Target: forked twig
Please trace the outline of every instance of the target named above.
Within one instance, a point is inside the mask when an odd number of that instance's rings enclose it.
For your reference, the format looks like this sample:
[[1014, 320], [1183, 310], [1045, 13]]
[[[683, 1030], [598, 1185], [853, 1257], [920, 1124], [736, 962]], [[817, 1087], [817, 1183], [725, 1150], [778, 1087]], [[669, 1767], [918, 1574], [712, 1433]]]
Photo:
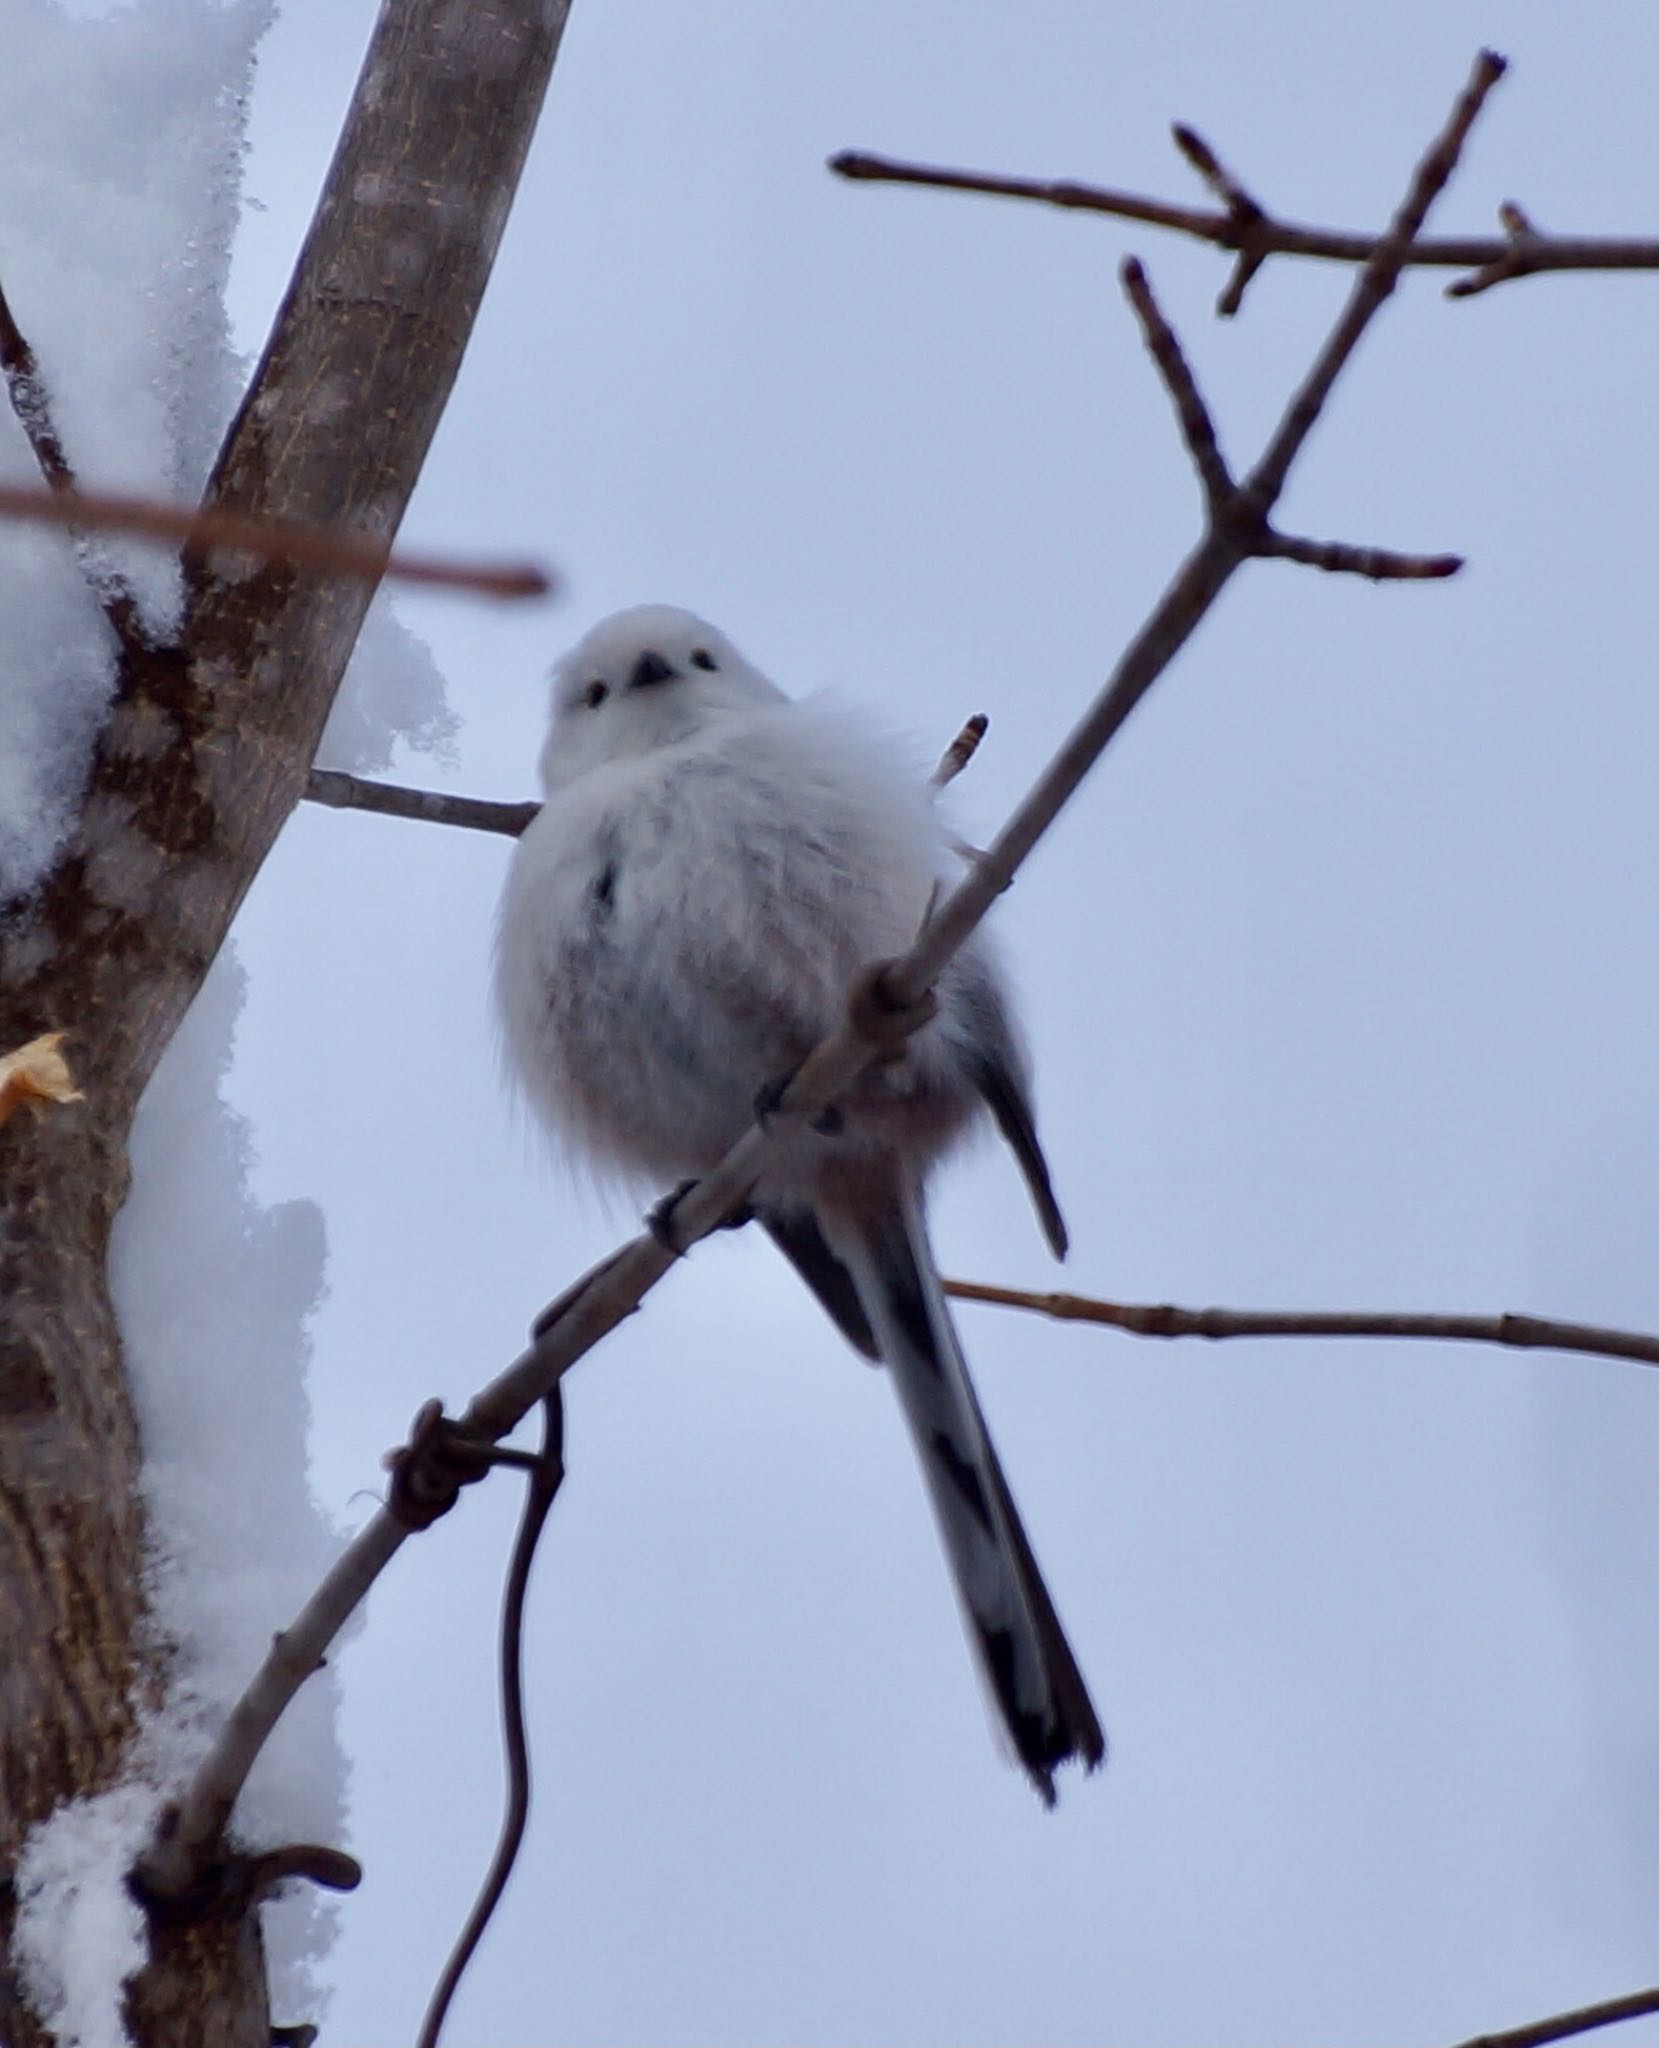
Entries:
[[[1179, 205], [1075, 180], [1043, 180], [932, 166], [850, 149], [829, 159], [830, 170], [852, 181], [894, 183], [1009, 198], [1133, 221], [1187, 235], [1236, 254], [1235, 267], [1216, 305], [1224, 318], [1238, 312], [1247, 285], [1270, 255], [1286, 255], [1354, 264], [1369, 262], [1381, 242], [1376, 234], [1328, 229], [1282, 220], [1270, 214], [1222, 165], [1209, 145], [1190, 127], [1178, 123], [1171, 132], [1181, 153], [1224, 202], [1219, 210]], [[1410, 267], [1457, 268], [1471, 273], [1446, 287], [1448, 297], [1470, 297], [1512, 279], [1549, 272], [1659, 270], [1659, 237], [1553, 236], [1539, 232], [1511, 200], [1498, 209], [1504, 236], [1415, 238], [1405, 260]]]

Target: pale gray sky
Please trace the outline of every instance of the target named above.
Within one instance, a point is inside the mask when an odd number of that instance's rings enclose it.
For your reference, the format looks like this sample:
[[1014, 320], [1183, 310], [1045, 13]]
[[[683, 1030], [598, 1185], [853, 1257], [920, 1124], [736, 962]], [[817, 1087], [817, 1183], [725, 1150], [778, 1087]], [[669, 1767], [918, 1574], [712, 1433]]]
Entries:
[[[975, 1310], [962, 1323], [1016, 1491], [1115, 1748], [1050, 1818], [993, 1751], [891, 1390], [846, 1352], [766, 1244], [707, 1245], [568, 1384], [570, 1469], [533, 1594], [531, 1676], [539, 1781], [530, 1849], [453, 2024], [453, 2048], [520, 2043], [1435, 2044], [1659, 1977], [1658, 1380], [1614, 1364], [1402, 1346], [1167, 1348]], [[1149, 231], [963, 198], [839, 185], [821, 163], [843, 145], [1193, 197], [1166, 124], [1191, 120], [1272, 206], [1345, 225], [1381, 221], [1484, 40], [1514, 59], [1437, 225], [1484, 232], [1507, 196], [1552, 228], [1639, 232], [1659, 212], [1659, 25], [1645, 8], [1592, 4], [1108, 8], [577, 0], [543, 127], [470, 357], [406, 528], [411, 543], [549, 554], [568, 580], [557, 609], [411, 604], [463, 718], [454, 787], [529, 795], [549, 659], [607, 608], [657, 598], [704, 610], [790, 690], [844, 689], [930, 757], [972, 709], [993, 722], [958, 804], [972, 831], [991, 830], [1088, 698], [1195, 534], [1196, 490], [1113, 277], [1137, 250], [1183, 332], [1235, 458], [1253, 454], [1346, 289], [1334, 269], [1271, 267], [1234, 324], [1210, 317], [1222, 263]], [[1322, 534], [1469, 554], [1457, 586], [1382, 589], [1273, 566], [1245, 573], [1080, 797], [1006, 904], [1073, 1259], [1051, 1268], [1009, 1162], [988, 1146], [939, 1189], [937, 1238], [947, 1269], [1020, 1284], [1235, 1304], [1530, 1309], [1659, 1326], [1659, 1157], [1653, 343], [1656, 278], [1545, 278], [1454, 306], [1418, 276], [1379, 322], [1295, 479], [1287, 519]], [[238, 927], [252, 981], [234, 1087], [257, 1128], [263, 1192], [322, 1202], [332, 1257], [313, 1374], [317, 1489], [348, 1524], [420, 1398], [464, 1395], [514, 1353], [534, 1310], [630, 1227], [534, 1154], [505, 1107], [488, 1022], [485, 972], [503, 842], [310, 811], [287, 830]], [[345, 1908], [332, 2039], [407, 2039], [496, 1829], [492, 1611], [515, 1498], [504, 1482], [400, 1557], [343, 1665], [363, 1890]], [[373, 14], [365, 0], [291, 0], [262, 62], [236, 315], [255, 346], [302, 230]]]

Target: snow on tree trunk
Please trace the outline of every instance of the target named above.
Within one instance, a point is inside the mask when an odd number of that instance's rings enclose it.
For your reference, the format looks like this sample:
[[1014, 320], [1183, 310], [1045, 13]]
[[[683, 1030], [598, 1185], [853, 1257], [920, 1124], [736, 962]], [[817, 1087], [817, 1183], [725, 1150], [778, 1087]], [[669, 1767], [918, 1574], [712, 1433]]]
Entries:
[[[108, 1284], [112, 1228], [129, 1186], [128, 1142], [139, 1101], [218, 953], [236, 909], [303, 786], [371, 594], [364, 585], [226, 556], [183, 568], [119, 557], [158, 646], [121, 655], [58, 542], [19, 540], [22, 580], [48, 610], [26, 661], [0, 673], [0, 711], [20, 740], [0, 849], [11, 882], [34, 884], [0, 929], [0, 1049], [61, 1028], [84, 1102], [13, 1117], [0, 1135], [0, 1746], [0, 2014], [9, 2048], [42, 2040], [42, 2020], [88, 2045], [118, 2025], [119, 1980], [141, 1952], [115, 1882], [155, 1794], [177, 1757], [238, 1655], [225, 1618], [257, 1577], [258, 1532], [229, 1526], [217, 1560], [211, 1533], [240, 1490], [304, 1503], [292, 1429], [273, 1476], [241, 1465], [261, 1431], [225, 1429], [220, 1394], [245, 1425], [275, 1348], [295, 1378], [318, 1234], [303, 1212], [267, 1219], [272, 1287], [223, 1275], [223, 1322], [203, 1327], [218, 1275], [165, 1271], [166, 1204], [212, 1201], [167, 1155], [194, 1151], [235, 1190], [238, 1134], [211, 1101], [235, 995], [226, 985], [152, 1100], [136, 1160], [147, 1189], [119, 1230], [120, 1329]], [[210, 499], [388, 538], [396, 529], [460, 362], [564, 26], [559, 0], [457, 8], [445, 0], [387, 0], [312, 229], [263, 358], [212, 470]], [[240, 140], [239, 88], [267, 8], [149, 2], [106, 24], [30, 9], [6, 56], [35, 113], [5, 130], [13, 153], [85, 150], [80, 170], [36, 164], [31, 199], [84, 206], [73, 235], [34, 219], [39, 248], [86, 252], [66, 309], [0, 224], [0, 280], [41, 361], [70, 457], [86, 481], [194, 489], [227, 400], [221, 291]], [[218, 1918], [149, 1928], [150, 1962], [129, 1984], [127, 2024], [138, 2041], [264, 2044], [269, 2028], [257, 1923], [245, 1905]], [[259, 1828], [316, 1826], [333, 1809], [314, 1783], [261, 1796]], [[147, 145], [174, 205], [194, 200], [189, 226], [143, 214]], [[280, 1622], [283, 1585], [276, 1577], [238, 1629]], [[21, 1882], [33, 1907], [26, 1955], [14, 1940]], [[212, 1227], [199, 1215], [194, 1260], [215, 1257]], [[49, 132], [71, 105], [80, 124], [62, 145]], [[235, 1345], [236, 1307], [265, 1326]], [[150, 1536], [166, 1561], [152, 1605]], [[161, 1460], [145, 1480], [139, 1429]], [[247, 1402], [224, 1389], [249, 1374]]]

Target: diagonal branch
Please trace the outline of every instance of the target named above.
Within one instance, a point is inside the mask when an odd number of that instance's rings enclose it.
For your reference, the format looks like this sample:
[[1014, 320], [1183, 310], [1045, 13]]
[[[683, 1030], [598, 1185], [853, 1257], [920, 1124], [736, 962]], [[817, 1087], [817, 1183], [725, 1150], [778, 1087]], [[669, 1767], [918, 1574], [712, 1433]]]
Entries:
[[[1176, 146], [1223, 201], [1220, 210], [1179, 205], [1074, 180], [1042, 180], [926, 165], [849, 149], [829, 159], [830, 170], [851, 181], [895, 183], [1004, 197], [1129, 220], [1185, 234], [1237, 255], [1237, 264], [1216, 305], [1223, 317], [1237, 313], [1250, 280], [1271, 254], [1359, 264], [1369, 261], [1380, 243], [1377, 235], [1290, 222], [1271, 215], [1224, 167], [1206, 142], [1192, 129], [1180, 123], [1173, 130]], [[1468, 297], [1511, 279], [1553, 271], [1659, 270], [1659, 239], [1647, 237], [1557, 236], [1538, 233], [1511, 201], [1500, 208], [1504, 237], [1444, 237], [1415, 239], [1406, 260], [1411, 267], [1457, 268], [1472, 274], [1447, 286], [1448, 296]]]
[[967, 879], [940, 908], [910, 955], [888, 978], [897, 1001], [916, 1001], [1001, 892], [1011, 884], [1015, 871], [1244, 560], [1261, 551], [1269, 514], [1336, 378], [1397, 280], [1405, 253], [1454, 166], [1462, 140], [1505, 66], [1496, 54], [1482, 51], [1447, 124], [1419, 165], [1395, 221], [1358, 278], [1331, 334], [1291, 401], [1261, 460], [1222, 510], [1213, 509], [1205, 532], [1148, 620], [1123, 654], [1110, 681]]
[[1501, 1313], [1496, 1315], [1339, 1311], [1237, 1310], [1217, 1307], [1189, 1308], [1168, 1304], [1133, 1304], [1057, 1291], [1029, 1291], [970, 1281], [946, 1280], [946, 1293], [962, 1300], [1021, 1309], [1053, 1319], [1108, 1326], [1146, 1337], [1208, 1339], [1293, 1337], [1409, 1339], [1470, 1342], [1514, 1348], [1566, 1350], [1659, 1366], [1659, 1336], [1524, 1314]]
[[1447, 123], [1418, 166], [1405, 199], [1375, 251], [1356, 279], [1346, 306], [1246, 483], [1246, 494], [1258, 501], [1265, 518], [1281, 493], [1290, 467], [1311, 431], [1336, 380], [1375, 313], [1395, 289], [1409, 253], [1433, 203], [1454, 170], [1463, 144], [1487, 97], [1506, 70], [1506, 60], [1492, 50], [1482, 50]]
[[1659, 1987], [1556, 2015], [1518, 2027], [1476, 2037], [1460, 2044], [1460, 2048], [1545, 2048], [1547, 2044], [1659, 2012]]
[[[990, 847], [935, 912], [903, 959], [870, 969], [851, 993], [843, 1025], [800, 1066], [771, 1113], [811, 1118], [828, 1108], [876, 1058], [891, 1052], [897, 1019], [922, 1020], [921, 999], [983, 917], [1237, 567], [1257, 549], [1237, 518], [1223, 523], [1212, 514], [1207, 530], [1095, 702]], [[582, 1277], [542, 1315], [527, 1351], [474, 1398], [457, 1425], [463, 1436], [488, 1444], [504, 1438], [575, 1362], [636, 1309], [684, 1249], [741, 1214], [766, 1162], [771, 1140], [758, 1122], [742, 1135], [716, 1168], [678, 1197], [672, 1213], [673, 1248], [653, 1231], [638, 1236]], [[181, 1891], [216, 1853], [249, 1768], [281, 1712], [410, 1530], [383, 1508], [350, 1545], [245, 1692], [186, 1789], [164, 1838], [153, 1843], [142, 1860], [142, 1882], [152, 1895]], [[1418, 168], [1396, 220], [1356, 283], [1351, 300], [1248, 483], [1263, 522], [1335, 376], [1389, 291], [1426, 211], [1453, 169], [1461, 141], [1504, 66], [1483, 52], [1447, 124]]]

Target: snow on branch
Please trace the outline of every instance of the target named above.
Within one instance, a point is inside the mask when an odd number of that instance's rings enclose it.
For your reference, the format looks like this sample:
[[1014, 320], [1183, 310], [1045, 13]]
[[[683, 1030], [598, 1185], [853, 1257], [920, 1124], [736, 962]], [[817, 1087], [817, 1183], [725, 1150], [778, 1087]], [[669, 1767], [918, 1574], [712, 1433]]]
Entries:
[[[843, 1024], [809, 1056], [780, 1094], [769, 1116], [818, 1117], [878, 1058], [927, 1018], [929, 990], [1243, 561], [1285, 553], [1268, 517], [1339, 373], [1400, 275], [1430, 207], [1454, 171], [1464, 139], [1505, 67], [1501, 57], [1483, 51], [1443, 128], [1421, 160], [1389, 231], [1372, 248], [1345, 307], [1253, 470], [1235, 485], [1218, 460], [1195, 454], [1205, 486], [1207, 517], [1202, 536], [1094, 702], [988, 849], [937, 907], [904, 957], [868, 967], [851, 992]], [[448, 1453], [437, 1491], [455, 1493], [458, 1447], [488, 1451], [557, 1386], [564, 1372], [637, 1308], [686, 1248], [743, 1214], [772, 1142], [758, 1121], [661, 1219], [577, 1281], [538, 1318], [530, 1346], [440, 1433], [423, 1414], [424, 1439]], [[393, 1498], [351, 1543], [257, 1673], [139, 1865], [139, 1881], [152, 1901], [189, 1891], [223, 1854], [223, 1837], [246, 1775], [269, 1732], [368, 1588], [427, 1513], [399, 1516], [399, 1499], [421, 1491], [421, 1471], [402, 1459]], [[1187, 372], [1176, 395], [1193, 447], [1192, 405], [1203, 406]], [[1145, 329], [1151, 294], [1140, 277], [1128, 285]], [[1166, 382], [1172, 381], [1168, 350], [1147, 334]]]
[[[219, 263], [234, 219], [242, 94], [216, 60], [245, 63], [267, 9], [145, 9], [178, 123], [155, 136], [158, 232], [133, 251], [188, 250], [189, 346], [168, 327], [179, 298], [146, 290], [144, 322], [131, 322], [130, 276], [104, 238], [80, 280], [100, 318], [69, 322], [36, 367], [13, 319], [5, 339], [12, 402], [26, 407], [95, 366], [100, 395], [86, 449], [62, 435], [59, 467], [104, 472], [137, 497], [8, 492], [10, 508], [70, 526], [149, 530], [184, 562], [124, 550], [123, 567], [160, 644], [112, 641], [58, 545], [14, 549], [51, 567], [23, 703], [50, 742], [7, 761], [41, 770], [0, 819], [7, 883], [28, 897], [8, 919], [0, 991], [0, 1051], [64, 1027], [88, 1099], [75, 1109], [12, 1116], [1, 1133], [9, 1198], [0, 1243], [0, 1323], [13, 1377], [30, 1392], [9, 1428], [4, 1556], [8, 1704], [0, 1840], [9, 1870], [27, 1839], [83, 1842], [63, 1885], [96, 1881], [116, 1903], [149, 1815], [114, 1847], [79, 1833], [79, 1808], [151, 1770], [170, 1785], [199, 1752], [201, 1719], [234, 1696], [213, 1657], [252, 1666], [265, 1644], [231, 1653], [216, 1608], [196, 1607], [206, 1658], [174, 1645], [147, 1551], [135, 1405], [145, 1398], [110, 1297], [110, 1224], [125, 1195], [134, 1107], [196, 997], [249, 885], [300, 794], [378, 575], [408, 565], [388, 549], [448, 396], [500, 239], [563, 31], [563, 0], [495, 0], [456, 34], [450, 0], [392, 0], [380, 12], [324, 191], [263, 354], [222, 441], [217, 426], [236, 401], [230, 360], [217, 349]], [[149, 1915], [148, 1961], [117, 1995], [120, 1958], [101, 1953], [97, 1984], [125, 2001], [135, 2039], [253, 2039], [267, 2012], [264, 1960], [243, 1892], [223, 1884]], [[8, 2040], [20, 1961], [12, 1886], [0, 1883]], [[207, 1524], [195, 1497], [230, 1484], [220, 1459], [190, 1478], [192, 1531]], [[111, 69], [110, 86], [135, 104], [118, 141], [143, 134], [144, 104]], [[64, 1954], [68, 1924], [47, 1899], [43, 1942]], [[190, 496], [202, 475], [213, 518], [151, 497]], [[296, 1782], [283, 1787], [282, 1813], [331, 1796]], [[241, 1808], [250, 1835], [270, 1835], [257, 1786]], [[545, 579], [513, 567], [483, 580], [527, 591]], [[41, 245], [77, 257], [78, 216]], [[144, 1719], [165, 1688], [165, 1755]], [[127, 362], [166, 373], [118, 395]], [[144, 348], [122, 353], [127, 324], [141, 325]], [[366, 542], [344, 563], [337, 533]], [[349, 392], [347, 420], [320, 399]], [[77, 79], [73, 111], [92, 121]]]

